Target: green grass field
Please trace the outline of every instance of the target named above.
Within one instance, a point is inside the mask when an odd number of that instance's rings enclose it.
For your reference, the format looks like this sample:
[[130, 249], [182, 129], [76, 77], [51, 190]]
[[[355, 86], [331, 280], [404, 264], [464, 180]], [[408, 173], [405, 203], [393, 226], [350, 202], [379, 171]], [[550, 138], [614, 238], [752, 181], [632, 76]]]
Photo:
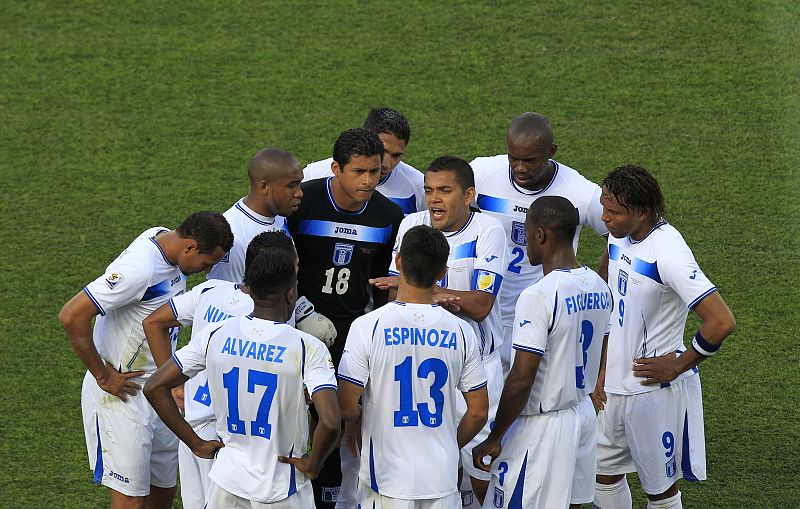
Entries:
[[[55, 319], [62, 304], [103, 269], [141, 230], [154, 225], [174, 226], [190, 212], [203, 209], [225, 210], [246, 191], [245, 164], [264, 145], [292, 150], [304, 163], [328, 156], [339, 131], [360, 125], [369, 106], [386, 105], [404, 112], [413, 132], [406, 160], [419, 168], [444, 152], [467, 158], [504, 152], [504, 130], [511, 117], [530, 109], [550, 117], [559, 147], [556, 158], [597, 181], [616, 165], [635, 161], [653, 170], [665, 191], [669, 215], [737, 316], [738, 328], [717, 357], [703, 366], [709, 481], [683, 487], [685, 508], [797, 507], [800, 503], [797, 342], [800, 320], [798, 302], [800, 165], [800, 5], [790, 0], [672, 2], [454, 2], [342, 2], [196, 3], [6, 2], [0, 15], [0, 175], [3, 181], [0, 220], [9, 244], [2, 251], [0, 381], [0, 507], [107, 507], [108, 494], [90, 482], [80, 417], [80, 386], [84, 370]], [[591, 231], [584, 236], [581, 257], [594, 266], [602, 245]]]

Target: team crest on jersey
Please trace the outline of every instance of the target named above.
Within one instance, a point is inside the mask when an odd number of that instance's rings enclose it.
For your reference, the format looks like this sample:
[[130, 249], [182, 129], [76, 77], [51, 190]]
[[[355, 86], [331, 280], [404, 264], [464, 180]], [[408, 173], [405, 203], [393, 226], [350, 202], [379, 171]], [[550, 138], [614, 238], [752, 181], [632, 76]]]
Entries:
[[339, 266], [343, 266], [349, 264], [351, 260], [354, 249], [354, 244], [344, 243], [336, 243], [333, 254], [333, 261], [334, 265]]
[[513, 221], [512, 224], [511, 238], [514, 243], [518, 245], [525, 246], [526, 244], [526, 231], [524, 223]]
[[122, 279], [122, 275], [118, 272], [115, 271], [108, 275], [105, 279], [106, 282], [110, 289], [113, 289]]
[[676, 460], [674, 455], [671, 459], [667, 461], [666, 466], [666, 473], [667, 477], [671, 477], [675, 476], [676, 472]]
[[473, 492], [471, 490], [469, 491], [460, 491], [462, 503], [462, 507], [466, 507], [472, 505], [474, 498]]
[[618, 284], [618, 288], [620, 295], [625, 296], [627, 292], [628, 280], [628, 275], [625, 271], [621, 270], [619, 272]]
[[322, 487], [322, 491], [321, 496], [323, 502], [332, 503], [337, 502], [339, 494], [340, 487]]
[[494, 496], [494, 507], [499, 508], [503, 507], [504, 499], [504, 494], [503, 490], [497, 487], [495, 487]]

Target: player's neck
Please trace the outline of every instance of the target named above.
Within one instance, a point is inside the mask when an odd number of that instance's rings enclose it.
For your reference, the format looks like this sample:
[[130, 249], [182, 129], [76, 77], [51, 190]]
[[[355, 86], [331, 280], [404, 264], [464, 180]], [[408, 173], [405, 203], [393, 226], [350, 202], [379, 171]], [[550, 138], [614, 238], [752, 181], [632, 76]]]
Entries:
[[161, 249], [168, 262], [173, 265], [177, 265], [179, 251], [183, 244], [179, 242], [180, 238], [176, 232], [174, 230], [160, 233], [155, 236], [155, 241]]
[[410, 285], [401, 280], [398, 287], [396, 298], [395, 300], [399, 302], [421, 304], [433, 304], [433, 288], [418, 288]]
[[640, 223], [639, 227], [629, 234], [630, 239], [638, 242], [645, 238], [653, 229], [658, 222], [648, 219]]
[[248, 208], [254, 212], [264, 217], [276, 217], [268, 208], [264, 200], [258, 194], [251, 191], [248, 195], [244, 197], [243, 204]]
[[363, 207], [365, 202], [361, 201], [361, 202], [354, 199], [347, 194], [341, 186], [337, 178], [335, 177], [331, 179], [330, 189], [332, 198], [337, 208], [347, 211], [354, 212], [358, 211]]
[[265, 303], [265, 301], [261, 301], [254, 299], [254, 311], [251, 313], [253, 317], [265, 320], [280, 322], [286, 322], [290, 314], [286, 305], [273, 305], [269, 306], [259, 305], [259, 303]]
[[545, 275], [556, 269], [573, 269], [583, 267], [577, 259], [571, 244], [554, 248], [554, 250], [542, 259], [543, 274]]

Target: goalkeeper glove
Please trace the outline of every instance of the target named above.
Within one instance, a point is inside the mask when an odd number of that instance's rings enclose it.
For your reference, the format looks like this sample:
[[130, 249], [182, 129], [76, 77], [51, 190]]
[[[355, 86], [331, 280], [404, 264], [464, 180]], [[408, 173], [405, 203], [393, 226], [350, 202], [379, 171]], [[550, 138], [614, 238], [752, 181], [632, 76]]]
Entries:
[[313, 336], [325, 343], [326, 347], [330, 348], [334, 342], [337, 336], [337, 332], [332, 322], [325, 316], [315, 311], [313, 304], [303, 296], [297, 300], [295, 311], [295, 320], [296, 328]]

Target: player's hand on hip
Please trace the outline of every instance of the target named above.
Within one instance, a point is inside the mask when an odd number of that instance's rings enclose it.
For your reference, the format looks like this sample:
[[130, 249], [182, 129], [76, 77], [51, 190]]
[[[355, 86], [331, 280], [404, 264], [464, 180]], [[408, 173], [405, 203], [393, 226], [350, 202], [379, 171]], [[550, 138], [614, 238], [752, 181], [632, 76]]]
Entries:
[[313, 480], [318, 476], [321, 466], [312, 464], [309, 455], [307, 453], [301, 457], [294, 457], [278, 456], [278, 461], [282, 463], [294, 465], [296, 469], [304, 473], [308, 477]]
[[[500, 442], [488, 438], [473, 448], [472, 453], [474, 467], [487, 472], [491, 471], [491, 463], [498, 457], [502, 450]], [[489, 457], [489, 462], [486, 461], [486, 457]]]
[[438, 293], [433, 295], [433, 302], [440, 305], [447, 310], [451, 312], [456, 313], [461, 310], [460, 305], [459, 307], [458, 302], [461, 298], [452, 294], [444, 293]]
[[98, 386], [106, 392], [118, 397], [123, 401], [126, 401], [128, 395], [134, 395], [141, 390], [141, 386], [129, 380], [143, 375], [144, 371], [135, 371], [127, 373], [122, 373], [118, 371], [110, 364], [106, 361], [105, 365], [106, 369], [104, 374], [101, 378], [97, 379]]
[[641, 385], [647, 385], [669, 382], [677, 378], [681, 372], [677, 367], [676, 361], [677, 357], [677, 353], [672, 353], [656, 357], [638, 358], [634, 359], [633, 370], [634, 376], [642, 378]]
[[399, 284], [399, 276], [388, 276], [386, 277], [373, 278], [369, 279], [369, 283], [374, 286], [381, 290], [387, 290], [391, 288], [398, 288]]
[[200, 440], [197, 445], [191, 448], [193, 453], [200, 458], [209, 459], [214, 459], [219, 449], [224, 448], [224, 443], [217, 440]]

